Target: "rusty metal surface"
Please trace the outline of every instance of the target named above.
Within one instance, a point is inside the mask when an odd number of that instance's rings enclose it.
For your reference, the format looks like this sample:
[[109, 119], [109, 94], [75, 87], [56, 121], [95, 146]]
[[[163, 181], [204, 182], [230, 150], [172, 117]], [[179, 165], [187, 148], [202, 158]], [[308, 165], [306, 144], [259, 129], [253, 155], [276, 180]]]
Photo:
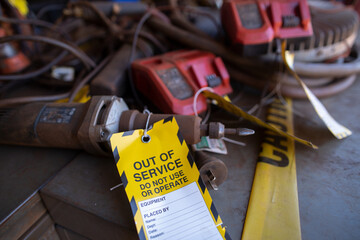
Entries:
[[78, 122], [82, 122], [87, 111], [87, 104], [73, 103], [68, 104], [60, 103], [42, 103], [33, 103], [27, 104], [17, 107], [0, 109], [0, 144], [7, 144], [29, 146], [62, 147], [76, 149], [82, 148], [76, 135], [79, 127]]
[[36, 191], [48, 180], [69, 162], [73, 159], [77, 152], [70, 150], [49, 149], [28, 147], [20, 147], [0, 145], [0, 217], [0, 222], [3, 222], [6, 217], [7, 217]]
[[360, 239], [360, 148], [360, 125], [359, 125], [360, 113], [359, 101], [360, 84], [359, 76], [353, 87], [342, 93], [336, 96], [322, 100], [322, 102], [335, 119], [348, 128], [354, 133], [349, 137], [342, 140], [336, 140], [316, 116], [314, 111], [308, 102], [304, 101], [299, 101], [295, 102], [294, 107], [306, 117], [314, 120], [316, 124], [307, 122], [298, 117], [295, 118], [295, 133], [300, 137], [306, 137], [310, 139], [319, 146], [319, 150], [311, 150], [298, 144], [296, 147], [296, 154], [299, 200], [302, 235], [303, 239]]
[[[356, 105], [359, 101], [360, 84], [359, 77], [354, 86], [341, 94], [321, 100], [334, 118], [353, 131], [353, 135], [343, 140], [336, 140], [318, 117], [308, 101], [294, 101], [294, 109], [305, 117], [294, 115], [294, 122], [295, 134], [299, 137], [311, 140], [315, 144], [319, 146], [319, 150], [314, 150], [296, 143], [296, 158], [301, 227], [303, 239], [360, 239], [360, 147], [360, 126], [357, 121], [360, 117], [360, 108]], [[219, 190], [210, 192], [221, 216], [230, 234], [233, 239], [240, 239], [245, 218], [257, 156], [261, 139], [261, 135], [258, 130], [255, 136], [243, 138], [248, 143], [248, 147], [239, 147], [227, 144], [229, 155], [221, 158], [227, 165], [229, 172], [227, 181], [221, 185]]]
[[240, 239], [247, 209], [248, 202], [250, 195], [256, 162], [257, 156], [259, 151], [259, 147], [253, 147], [252, 144], [259, 146], [260, 142], [259, 138], [256, 136], [249, 136], [251, 137], [241, 138], [234, 138], [239, 141], [246, 142], [250, 147], [241, 147], [227, 142], [227, 146], [229, 154], [221, 158], [228, 168], [228, 179], [221, 185], [217, 191], [210, 191], [210, 195], [212, 196], [214, 203], [232, 239]]
[[49, 214], [46, 214], [38, 221], [25, 233], [17, 240], [44, 240], [48, 239], [55, 240], [60, 240], [60, 238], [58, 234], [55, 229], [54, 223], [51, 219]]
[[12, 214], [7, 218], [1, 221], [0, 228], [0, 239], [17, 239], [23, 234], [29, 230], [32, 226], [34, 224], [47, 212], [44, 206], [38, 193], [35, 193], [20, 207]]
[[196, 166], [197, 166], [200, 173], [200, 175], [203, 181], [208, 189], [213, 189], [217, 190], [220, 185], [227, 179], [228, 169], [225, 163], [221, 160], [204, 152], [205, 151], [195, 151], [194, 155]]
[[[201, 122], [201, 118], [193, 116], [187, 115], [175, 115], [175, 118], [181, 130], [181, 133], [187, 143], [192, 144], [200, 141], [201, 134], [200, 127]], [[146, 125], [147, 120], [148, 118], [148, 114], [141, 113], [136, 110], [129, 110], [131, 111], [126, 111], [121, 114], [120, 120], [119, 131], [127, 131], [137, 129], [143, 129]], [[160, 120], [165, 119], [173, 115], [167, 114], [152, 114], [149, 120], [149, 126]]]
[[60, 237], [61, 240], [88, 240], [88, 238], [82, 236], [77, 233], [74, 232], [61, 226], [57, 225], [56, 224], [55, 228], [57, 232]]
[[118, 185], [121, 181], [114, 162], [113, 158], [101, 158], [92, 156], [84, 153], [78, 156], [51, 181], [41, 190], [41, 195], [55, 223], [60, 225], [85, 237], [92, 239], [133, 239], [137, 239], [137, 236], [129, 203], [123, 187], [110, 191], [111, 187]]
[[[110, 61], [98, 75], [91, 81], [90, 85], [90, 89], [91, 95], [110, 95], [123, 96], [128, 88], [128, 76], [127, 69], [129, 65], [129, 59], [131, 55], [132, 47], [130, 44], [124, 44], [114, 55]], [[133, 58], [137, 59], [154, 55], [152, 51], [146, 54], [146, 56], [140, 51], [135, 51]], [[146, 48], [152, 50], [150, 46], [144, 41], [139, 41]]]
[[[236, 145], [231, 143], [226, 143], [228, 155], [211, 154], [222, 160], [226, 165], [228, 169], [228, 173], [227, 180], [221, 185], [217, 191], [209, 191], [214, 203], [232, 239], [240, 239], [246, 214], [248, 202], [250, 195], [257, 158], [260, 150], [260, 146], [262, 135], [262, 130], [256, 126], [243, 121], [240, 126], [253, 129], [257, 132], [254, 135], [245, 137], [236, 137], [232, 136], [231, 139], [243, 142], [247, 144], [245, 147]], [[249, 107], [256, 103], [255, 98], [249, 97], [250, 98], [237, 104], [240, 106], [245, 107]]]
[[[296, 157], [301, 226], [303, 239], [360, 239], [360, 150], [358, 146], [360, 142], [360, 127], [357, 122], [360, 117], [360, 108], [356, 105], [359, 100], [360, 83], [359, 78], [352, 88], [339, 95], [321, 100], [335, 119], [353, 131], [353, 135], [343, 140], [336, 140], [317, 117], [311, 105], [306, 101], [294, 101], [295, 110], [303, 114], [306, 119], [295, 114], [295, 132], [297, 136], [311, 140], [315, 144], [319, 146], [319, 150], [312, 150], [299, 144], [296, 145]], [[72, 164], [72, 171], [70, 165], [44, 188], [42, 195], [48, 198], [50, 209], [57, 207], [58, 211], [53, 217], [55, 221], [60, 220], [61, 225], [86, 237], [89, 231], [110, 232], [119, 226], [133, 233], [132, 237], [136, 239], [132, 216], [128, 203], [122, 187], [110, 193], [109, 188], [119, 183], [120, 179], [111, 158], [97, 158], [82, 153]], [[247, 148], [227, 143], [229, 154], [225, 156], [215, 155], [223, 160], [228, 168], [228, 179], [221, 185], [219, 190], [210, 193], [228, 231], [233, 239], [240, 239], [245, 218], [257, 158], [262, 137], [262, 130], [248, 123], [241, 122], [241, 127], [247, 127], [257, 130], [254, 136], [232, 138], [248, 143]], [[49, 169], [55, 157], [59, 163], [64, 156], [71, 156], [70, 152], [62, 151], [57, 155], [54, 150], [43, 149], [8, 147], [0, 146], [0, 151], [5, 153], [8, 159], [15, 154], [17, 158], [30, 163], [43, 153], [51, 162], [32, 163], [39, 170]], [[8, 171], [3, 170], [5, 165], [2, 156], [1, 161], [1, 181], [7, 178], [13, 185], [0, 184], [1, 193], [8, 192], [16, 187], [18, 192], [22, 192], [25, 188], [17, 183]], [[246, 109], [256, 103], [256, 97], [244, 96], [236, 103]], [[33, 181], [27, 167], [20, 177], [20, 183], [31, 184], [25, 181]], [[80, 230], [70, 228], [71, 224], [84, 225]], [[217, 112], [218, 118], [211, 121], [219, 120], [225, 115], [221, 112]], [[96, 223], [98, 229], [91, 227]], [[0, 213], [4, 213], [2, 204]], [[23, 193], [24, 197], [30, 193]]]

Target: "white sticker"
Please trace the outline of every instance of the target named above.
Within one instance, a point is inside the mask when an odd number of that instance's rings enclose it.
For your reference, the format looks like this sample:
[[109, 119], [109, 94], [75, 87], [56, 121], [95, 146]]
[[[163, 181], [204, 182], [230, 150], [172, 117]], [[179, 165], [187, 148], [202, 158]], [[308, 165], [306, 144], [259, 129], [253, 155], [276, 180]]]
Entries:
[[139, 202], [139, 207], [144, 223], [147, 235], [150, 239], [163, 240], [182, 239], [180, 240], [191, 239], [199, 239], [210, 240], [223, 239], [218, 230], [210, 214], [200, 191], [196, 183], [194, 182], [179, 189], [161, 196]]
[[72, 82], [74, 79], [75, 73], [75, 69], [71, 67], [61, 66], [57, 66], [52, 68], [51, 76], [56, 79], [61, 80], [67, 82]]
[[198, 143], [193, 145], [193, 147], [195, 150], [196, 151], [205, 151], [217, 153], [226, 155], [227, 153], [227, 149], [225, 143], [223, 139], [212, 139], [207, 136], [203, 136], [202, 138], [201, 136], [201, 141]]

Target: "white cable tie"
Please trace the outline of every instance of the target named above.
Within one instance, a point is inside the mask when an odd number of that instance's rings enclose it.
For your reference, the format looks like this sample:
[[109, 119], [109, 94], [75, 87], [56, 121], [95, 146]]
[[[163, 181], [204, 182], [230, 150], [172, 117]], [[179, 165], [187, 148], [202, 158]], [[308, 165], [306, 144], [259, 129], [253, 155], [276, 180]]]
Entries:
[[200, 89], [195, 93], [195, 94], [193, 102], [193, 109], [195, 116], [198, 116], [197, 107], [197, 99], [200, 93], [206, 90], [208, 90], [212, 92], [214, 92], [214, 90], [210, 87], [204, 87]]
[[110, 188], [110, 191], [112, 191], [117, 188], [123, 185], [123, 183], [121, 183], [114, 186], [115, 187]]
[[224, 137], [220, 138], [223, 139], [223, 140], [237, 145], [242, 146], [246, 146], [246, 144], [242, 142], [227, 138], [228, 137]]

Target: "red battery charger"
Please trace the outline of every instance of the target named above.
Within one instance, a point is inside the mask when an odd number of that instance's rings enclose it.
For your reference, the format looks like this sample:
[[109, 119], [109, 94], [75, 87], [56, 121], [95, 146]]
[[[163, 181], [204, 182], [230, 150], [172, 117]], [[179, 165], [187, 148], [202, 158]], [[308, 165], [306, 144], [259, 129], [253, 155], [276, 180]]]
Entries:
[[306, 0], [233, 0], [224, 2], [221, 12], [222, 23], [234, 47], [240, 51], [244, 56], [252, 56], [272, 52], [272, 43], [275, 38], [291, 40], [302, 39], [309, 37], [313, 34], [311, 22], [310, 11]]
[[[161, 55], [149, 58], [137, 60], [132, 63], [133, 80], [137, 89], [160, 109], [165, 113], [172, 113], [186, 115], [194, 115], [193, 106], [194, 96], [198, 90], [204, 87], [211, 87], [216, 94], [223, 95], [233, 92], [229, 80], [229, 75], [221, 58], [215, 57], [212, 53], [195, 50], [179, 50]], [[196, 104], [198, 113], [205, 111], [207, 107], [206, 99], [201, 94], [197, 100]]]

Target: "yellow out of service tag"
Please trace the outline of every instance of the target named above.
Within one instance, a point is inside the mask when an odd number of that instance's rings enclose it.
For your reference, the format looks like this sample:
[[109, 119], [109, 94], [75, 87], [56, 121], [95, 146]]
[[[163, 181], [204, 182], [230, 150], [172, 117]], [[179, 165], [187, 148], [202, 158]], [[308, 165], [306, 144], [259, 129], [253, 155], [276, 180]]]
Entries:
[[342, 139], [348, 137], [353, 133], [349, 129], [338, 123], [328, 112], [324, 106], [320, 101], [311, 91], [301, 79], [298, 75], [294, 70], [293, 66], [294, 62], [294, 54], [292, 54], [288, 51], [286, 51], [286, 43], [284, 40], [282, 43], [282, 57], [285, 64], [288, 70], [294, 77], [302, 87], [318, 115], [326, 125], [327, 127], [337, 139]]
[[[250, 198], [243, 233], [243, 240], [258, 240], [262, 239], [273, 240], [286, 240], [290, 239], [294, 240], [301, 239], [301, 235], [299, 211], [297, 188], [296, 168], [294, 143], [293, 139], [278, 135], [271, 131], [267, 130], [265, 134], [257, 164]], [[293, 126], [291, 104], [291, 100], [287, 99], [287, 106], [282, 105], [281, 101], [277, 100], [272, 103], [269, 109], [266, 122], [270, 122], [291, 134], [293, 133]]]
[[288, 137], [312, 148], [317, 149], [318, 147], [310, 142], [297, 137], [292, 134], [286, 132], [282, 130], [275, 125], [275, 126], [271, 123], [266, 123], [261, 120], [258, 118], [247, 113], [238, 107], [227, 101], [222, 97], [214, 93], [208, 91], [204, 91], [203, 93], [206, 97], [217, 101], [218, 105], [222, 108], [231, 113], [257, 124], [262, 127], [266, 128], [275, 132], [283, 136]]
[[145, 143], [141, 140], [145, 130], [136, 130], [114, 134], [110, 139], [117, 168], [129, 200], [140, 240], [149, 239], [159, 240], [184, 239], [231, 239], [222, 226], [222, 221], [200, 176], [199, 172], [186, 144], [180, 133], [178, 125], [173, 116], [155, 123], [147, 133], [150, 137], [150, 141]]

